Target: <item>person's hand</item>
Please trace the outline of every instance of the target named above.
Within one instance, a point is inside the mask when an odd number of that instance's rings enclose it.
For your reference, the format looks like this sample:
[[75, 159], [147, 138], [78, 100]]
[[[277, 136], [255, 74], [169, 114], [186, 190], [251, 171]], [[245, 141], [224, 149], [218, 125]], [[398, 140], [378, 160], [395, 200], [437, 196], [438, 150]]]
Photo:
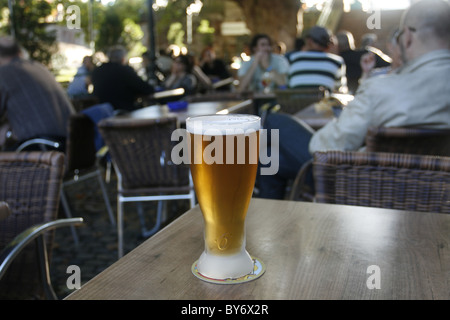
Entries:
[[262, 61], [265, 54], [263, 51], [256, 51], [253, 56], [254, 56], [255, 61], [259, 63]]
[[270, 58], [267, 52], [261, 50], [254, 53], [255, 64], [256, 63], [258, 63], [261, 67], [264, 70], [268, 68], [270, 64]]
[[364, 74], [368, 75], [373, 69], [375, 66], [376, 61], [375, 56], [375, 54], [371, 52], [368, 52], [361, 57], [360, 63], [362, 70], [363, 74]]

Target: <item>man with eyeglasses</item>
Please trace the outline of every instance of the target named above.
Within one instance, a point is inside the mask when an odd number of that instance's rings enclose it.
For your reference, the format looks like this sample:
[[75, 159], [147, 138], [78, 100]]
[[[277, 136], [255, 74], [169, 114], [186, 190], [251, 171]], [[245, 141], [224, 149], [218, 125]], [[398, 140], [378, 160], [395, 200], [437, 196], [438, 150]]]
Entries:
[[450, 128], [450, 3], [443, 0], [423, 0], [412, 5], [404, 14], [401, 20], [398, 37], [403, 65], [399, 70], [388, 75], [370, 78], [362, 83], [352, 101], [344, 109], [339, 117], [316, 132], [309, 130], [299, 123], [298, 119], [280, 114], [268, 114], [265, 124], [266, 129], [279, 129], [279, 173], [273, 176], [260, 176], [258, 181], [260, 196], [266, 198], [283, 198], [287, 181], [295, 177], [299, 169], [317, 151], [339, 150], [343, 151], [358, 150], [362, 148], [367, 131], [371, 127], [397, 127], [402, 126], [436, 128]]

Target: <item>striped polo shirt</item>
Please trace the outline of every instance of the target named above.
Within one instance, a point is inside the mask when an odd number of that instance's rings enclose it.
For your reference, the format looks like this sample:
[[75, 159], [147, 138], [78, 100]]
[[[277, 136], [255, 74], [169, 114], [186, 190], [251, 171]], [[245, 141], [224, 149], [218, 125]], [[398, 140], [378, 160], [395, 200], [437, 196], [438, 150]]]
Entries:
[[292, 53], [289, 58], [290, 67], [289, 72], [289, 88], [303, 88], [323, 86], [332, 91], [346, 92], [347, 87], [346, 76], [345, 63], [342, 57], [331, 53], [312, 51], [297, 51], [299, 52]]

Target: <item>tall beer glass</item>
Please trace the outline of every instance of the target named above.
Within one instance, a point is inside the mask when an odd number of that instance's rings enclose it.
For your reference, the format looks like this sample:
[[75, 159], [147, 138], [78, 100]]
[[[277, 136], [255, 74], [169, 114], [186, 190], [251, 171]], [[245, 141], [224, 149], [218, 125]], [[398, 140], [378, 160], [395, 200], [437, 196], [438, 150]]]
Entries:
[[188, 142], [190, 146], [190, 166], [195, 189], [205, 224], [204, 236], [205, 242], [205, 249], [198, 261], [197, 266], [198, 272], [205, 277], [216, 279], [235, 279], [249, 274], [253, 269], [253, 261], [245, 248], [246, 239], [245, 232], [245, 220], [248, 208], [252, 195], [258, 165], [260, 118], [252, 115], [212, 115], [195, 117], [187, 119]]

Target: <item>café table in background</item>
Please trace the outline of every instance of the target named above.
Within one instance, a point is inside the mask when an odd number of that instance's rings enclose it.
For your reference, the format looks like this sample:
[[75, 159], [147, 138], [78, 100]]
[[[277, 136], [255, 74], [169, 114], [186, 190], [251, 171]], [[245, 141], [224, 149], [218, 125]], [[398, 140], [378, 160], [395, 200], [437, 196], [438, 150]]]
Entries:
[[191, 266], [204, 250], [202, 215], [198, 206], [183, 215], [70, 295], [65, 299], [179, 299], [183, 300], [210, 299], [240, 300], [291, 299], [450, 299], [450, 215], [352, 206], [257, 199], [252, 199], [247, 217], [247, 251], [264, 263], [266, 270], [261, 277], [247, 283], [222, 285], [205, 282], [194, 276], [191, 271]]
[[346, 106], [349, 102], [353, 100], [353, 96], [348, 94], [334, 94], [334, 93], [330, 95], [340, 101], [341, 107], [335, 107], [327, 111], [319, 111], [315, 103], [310, 105], [304, 109], [294, 114], [294, 116], [300, 119], [308, 125], [314, 130], [318, 130], [324, 126], [329, 122], [334, 119], [338, 117], [342, 108]]
[[[193, 102], [186, 103], [185, 108], [181, 108], [177, 110], [171, 110], [169, 105], [156, 105], [145, 107], [123, 115], [119, 117], [138, 118], [159, 118], [176, 116], [181, 124], [185, 123], [186, 119], [189, 117], [202, 115], [215, 114], [243, 113], [247, 113], [252, 110], [252, 105], [253, 101], [250, 99], [245, 100], [227, 101], [215, 101]], [[179, 104], [184, 102], [176, 101], [174, 105]]]
[[326, 113], [317, 111], [314, 104], [313, 104], [294, 114], [295, 117], [301, 120], [313, 129], [318, 130], [324, 126], [329, 122], [335, 118], [335, 115], [331, 112]]

